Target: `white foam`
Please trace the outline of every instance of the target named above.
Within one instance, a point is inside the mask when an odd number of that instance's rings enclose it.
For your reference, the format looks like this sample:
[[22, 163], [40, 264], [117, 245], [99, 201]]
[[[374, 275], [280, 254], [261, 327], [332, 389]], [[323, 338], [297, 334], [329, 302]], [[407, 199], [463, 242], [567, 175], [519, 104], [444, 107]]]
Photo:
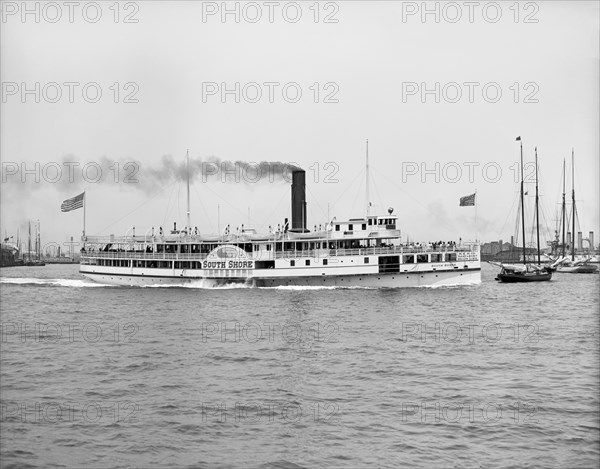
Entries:
[[201, 279], [183, 283], [160, 284], [142, 285], [141, 288], [178, 288], [201, 289], [242, 289], [253, 288], [252, 285], [241, 283], [231, 283], [219, 284], [215, 279]]
[[347, 290], [358, 289], [363, 290], [378, 289], [375, 287], [353, 286], [309, 286], [291, 285], [286, 286], [261, 287], [257, 287], [261, 289], [280, 290], [294, 290], [292, 291], [301, 290], [336, 290], [340, 289]]
[[98, 287], [106, 287], [111, 285], [103, 284], [76, 279], [53, 279], [31, 278], [20, 278], [2, 277], [0, 279], [0, 283], [22, 285], [32, 284], [35, 285], [45, 285], [77, 288]]

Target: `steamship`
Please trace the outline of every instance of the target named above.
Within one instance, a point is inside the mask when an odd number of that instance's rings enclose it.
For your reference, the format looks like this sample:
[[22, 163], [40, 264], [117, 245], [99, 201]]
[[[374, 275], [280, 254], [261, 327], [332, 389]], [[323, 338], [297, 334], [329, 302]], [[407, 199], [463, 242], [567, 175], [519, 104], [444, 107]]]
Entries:
[[368, 208], [365, 216], [342, 221], [333, 220], [325, 226], [308, 231], [306, 220], [305, 172], [297, 168], [292, 173], [291, 202], [291, 227], [286, 219], [283, 225], [262, 234], [242, 226], [234, 233], [228, 226], [219, 236], [203, 236], [189, 223], [189, 180], [188, 185], [188, 226], [165, 233], [161, 228], [144, 236], [137, 235], [98, 237], [84, 235], [80, 266], [80, 273], [92, 280], [105, 284], [129, 286], [153, 286], [195, 283], [208, 287], [238, 283], [259, 287], [299, 286], [336, 287], [385, 287], [450, 286], [480, 283], [480, 255], [478, 243], [446, 242], [420, 244], [402, 242], [398, 219], [391, 208], [384, 215], [371, 215]]

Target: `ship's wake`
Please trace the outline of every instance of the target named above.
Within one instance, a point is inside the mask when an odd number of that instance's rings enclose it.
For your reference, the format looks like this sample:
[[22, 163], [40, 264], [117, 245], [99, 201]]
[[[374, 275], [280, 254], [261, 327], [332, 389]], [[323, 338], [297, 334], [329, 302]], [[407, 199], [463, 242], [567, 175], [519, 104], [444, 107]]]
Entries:
[[211, 279], [198, 279], [182, 283], [158, 284], [142, 285], [141, 288], [176, 288], [199, 289], [246, 289], [253, 288], [252, 284], [237, 282], [229, 282], [225, 283]]
[[[306, 285], [266, 286], [257, 286], [250, 282], [225, 282], [212, 279], [199, 279], [186, 282], [165, 284], [140, 285], [122, 286], [126, 288], [174, 288], [208, 290], [252, 289], [280, 291], [308, 291], [331, 290], [369, 290], [418, 288], [433, 289], [457, 289], [476, 286], [479, 283], [447, 285], [429, 285], [405, 287], [387, 287], [363, 286], [324, 286], [318, 285], [314, 286]], [[52, 279], [34, 278], [0, 277], [0, 284], [7, 284], [27, 286], [78, 288], [95, 288], [118, 287], [118, 285], [107, 284], [77, 279]]]
[[52, 286], [72, 288], [87, 288], [110, 287], [113, 285], [110, 285], [87, 281], [79, 279], [54, 279], [32, 278], [24, 278], [2, 277], [0, 280], [0, 284], [26, 285], [45, 286]]

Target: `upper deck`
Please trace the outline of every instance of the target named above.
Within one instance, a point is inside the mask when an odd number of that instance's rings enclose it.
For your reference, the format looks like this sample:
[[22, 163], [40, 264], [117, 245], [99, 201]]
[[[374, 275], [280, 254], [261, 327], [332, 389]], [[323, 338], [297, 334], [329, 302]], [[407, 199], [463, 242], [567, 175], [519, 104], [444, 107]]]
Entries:
[[238, 229], [235, 234], [231, 233], [220, 236], [204, 236], [191, 229], [173, 230], [170, 234], [164, 235], [161, 228], [158, 235], [154, 234], [139, 236], [134, 235], [119, 237], [113, 235], [101, 237], [87, 236], [84, 240], [84, 247], [81, 253], [83, 261], [98, 258], [150, 260], [205, 260], [216, 248], [224, 246], [232, 246], [240, 249], [247, 258], [255, 260], [269, 260], [313, 257], [317, 258], [328, 257], [403, 254], [419, 254], [453, 252], [467, 253], [476, 251], [478, 257], [478, 246], [473, 243], [458, 245], [454, 242], [416, 243], [401, 243], [401, 233], [397, 228], [397, 217], [390, 214], [385, 216], [371, 216], [338, 222], [335, 219], [324, 228], [315, 226], [315, 231], [302, 233], [279, 229], [265, 234], [258, 234], [253, 230]]

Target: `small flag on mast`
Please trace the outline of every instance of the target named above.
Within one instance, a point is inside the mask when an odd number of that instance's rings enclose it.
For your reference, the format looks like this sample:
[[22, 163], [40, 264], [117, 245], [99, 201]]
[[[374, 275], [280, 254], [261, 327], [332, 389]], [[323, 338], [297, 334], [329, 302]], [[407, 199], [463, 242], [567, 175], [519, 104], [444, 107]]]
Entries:
[[61, 212], [67, 212], [78, 209], [83, 207], [84, 198], [85, 192], [84, 192], [74, 197], [66, 200], [61, 204]]
[[460, 206], [473, 206], [475, 205], [475, 201], [476, 193], [466, 196], [460, 198]]

